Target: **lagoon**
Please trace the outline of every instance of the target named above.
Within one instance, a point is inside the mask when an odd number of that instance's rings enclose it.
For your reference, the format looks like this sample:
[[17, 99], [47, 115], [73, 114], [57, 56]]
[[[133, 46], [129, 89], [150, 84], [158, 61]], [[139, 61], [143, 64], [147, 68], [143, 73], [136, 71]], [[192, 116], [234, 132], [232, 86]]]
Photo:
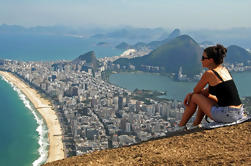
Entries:
[[[181, 82], [175, 81], [172, 79], [170, 77], [158, 74], [139, 72], [121, 72], [123, 73], [112, 74], [109, 78], [109, 82], [116, 85], [132, 91], [137, 88], [139, 89], [154, 90], [163, 91], [167, 91], [167, 95], [165, 97], [169, 99], [174, 99], [182, 101], [187, 93], [192, 91], [197, 82]], [[233, 78], [239, 91], [239, 95], [242, 97], [249, 96], [251, 96], [251, 89], [250, 85], [251, 81], [251, 72], [244, 72], [240, 73], [232, 73]]]

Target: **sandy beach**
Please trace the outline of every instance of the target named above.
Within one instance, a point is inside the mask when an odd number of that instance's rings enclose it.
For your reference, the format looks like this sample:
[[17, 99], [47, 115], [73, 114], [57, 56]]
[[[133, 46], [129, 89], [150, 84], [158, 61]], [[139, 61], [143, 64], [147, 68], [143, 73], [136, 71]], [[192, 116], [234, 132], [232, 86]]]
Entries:
[[1, 75], [7, 80], [14, 84], [17, 88], [21, 90], [24, 95], [29, 99], [36, 109], [40, 114], [42, 116], [46, 123], [48, 128], [49, 148], [49, 152], [47, 162], [50, 162], [62, 159], [65, 157], [64, 152], [62, 140], [62, 132], [59, 121], [53, 109], [52, 111], [51, 105], [49, 101], [43, 98], [38, 94], [36, 90], [33, 89], [11, 73], [5, 72], [0, 71], [0, 75]]

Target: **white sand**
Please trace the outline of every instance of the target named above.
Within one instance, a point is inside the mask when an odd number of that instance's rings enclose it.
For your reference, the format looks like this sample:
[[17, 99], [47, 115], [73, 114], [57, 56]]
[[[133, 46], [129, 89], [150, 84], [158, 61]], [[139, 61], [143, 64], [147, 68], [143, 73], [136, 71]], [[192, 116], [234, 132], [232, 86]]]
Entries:
[[7, 72], [4, 72], [0, 71], [0, 75], [1, 75], [6, 79], [12, 83], [19, 89], [20, 89], [25, 96], [29, 99], [36, 109], [41, 115], [45, 121], [47, 125], [48, 129], [49, 147], [49, 153], [48, 157], [47, 162], [50, 162], [62, 159], [65, 157], [64, 152], [62, 140], [62, 132], [59, 121], [54, 111], [52, 110], [51, 105], [49, 101], [43, 98], [33, 89], [22, 81], [12, 74]]

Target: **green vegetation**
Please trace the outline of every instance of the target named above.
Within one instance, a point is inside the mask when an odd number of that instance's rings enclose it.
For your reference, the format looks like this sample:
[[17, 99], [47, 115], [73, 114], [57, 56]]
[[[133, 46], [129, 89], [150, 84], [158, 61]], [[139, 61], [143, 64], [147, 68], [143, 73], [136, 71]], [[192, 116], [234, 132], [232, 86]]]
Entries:
[[[198, 74], [202, 71], [202, 68], [200, 60], [202, 55], [203, 50], [196, 41], [187, 35], [183, 35], [175, 38], [171, 40], [155, 41], [151, 42], [152, 46], [158, 45], [158, 47], [149, 54], [141, 57], [131, 58], [133, 59], [121, 58], [114, 62], [115, 64], [119, 64], [125, 68], [129, 68], [129, 65], [134, 65], [137, 70], [150, 72], [167, 73], [178, 73], [180, 67], [182, 67], [182, 73], [188, 75], [188, 77]], [[235, 45], [233, 45], [228, 47], [228, 51], [225, 60], [225, 62], [232, 64], [241, 63], [245, 65], [251, 65], [251, 53], [246, 50], [245, 49]], [[162, 45], [159, 46], [160, 42]]]
[[144, 90], [135, 89], [133, 92], [133, 99], [137, 100], [142, 101], [146, 104], [151, 104], [151, 99], [157, 101], [161, 102], [162, 101], [166, 101], [168, 100], [164, 98], [160, 98], [158, 97], [166, 94], [166, 92], [159, 92], [155, 90], [155, 91], [150, 90], [146, 90], [142, 89]]
[[169, 34], [168, 38], [165, 39], [161, 41], [153, 41], [148, 44], [147, 43], [147, 47], [152, 48], [150, 49], [155, 49], [161, 46], [162, 45], [163, 45], [168, 42], [177, 37], [181, 35], [181, 33], [179, 29], [175, 29], [171, 34]]
[[225, 59], [226, 62], [231, 63], [241, 63], [248, 64], [248, 61], [251, 61], [251, 53], [250, 53], [246, 50], [245, 49], [235, 45], [233, 45], [228, 47], [227, 55]]
[[178, 72], [180, 67], [182, 67], [183, 71], [183, 73], [190, 75], [192, 75], [200, 73], [202, 68], [201, 69], [201, 64], [200, 59], [203, 51], [202, 49], [190, 36], [186, 35], [182, 35], [170, 41], [159, 47], [146, 56], [134, 58], [132, 59], [121, 58], [114, 62], [115, 64], [126, 65], [132, 64], [132, 65], [136, 66], [136, 69], [140, 70], [142, 67], [142, 65], [149, 66], [153, 66], [160, 67], [160, 71], [164, 70], [165, 72], [172, 73], [176, 73]]
[[123, 42], [116, 46], [117, 49], [126, 50], [130, 48], [131, 47], [128, 43], [124, 42]]
[[100, 42], [96, 44], [99, 46], [106, 46], [110, 44], [106, 42], [105, 42]]
[[86, 62], [85, 66], [88, 67], [92, 68], [95, 72], [97, 70], [98, 66], [98, 60], [96, 59], [95, 52], [93, 51], [89, 51], [91, 52], [88, 52], [84, 54], [79, 56], [79, 57], [72, 61], [72, 63], [77, 64], [82, 63], [80, 62], [84, 61]]

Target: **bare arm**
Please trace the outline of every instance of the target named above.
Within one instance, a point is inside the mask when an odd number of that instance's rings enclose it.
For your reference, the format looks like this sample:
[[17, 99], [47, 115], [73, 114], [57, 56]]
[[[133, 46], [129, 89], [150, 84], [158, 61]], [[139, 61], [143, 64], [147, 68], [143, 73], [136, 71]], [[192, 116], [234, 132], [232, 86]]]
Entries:
[[198, 83], [197, 84], [194, 89], [192, 93], [188, 93], [185, 98], [183, 103], [185, 104], [183, 105], [189, 105], [191, 98], [194, 93], [200, 93], [204, 95], [204, 96], [208, 96], [209, 95], [209, 91], [207, 87], [206, 89], [205, 87], [208, 83], [209, 73], [207, 72], [205, 72]]
[[207, 72], [209, 71], [205, 72], [202, 76], [200, 80], [195, 87], [193, 91], [193, 93], [203, 93], [208, 92], [208, 89], [204, 89], [207, 84], [208, 84], [209, 80], [208, 81], [209, 76], [209, 72]]

